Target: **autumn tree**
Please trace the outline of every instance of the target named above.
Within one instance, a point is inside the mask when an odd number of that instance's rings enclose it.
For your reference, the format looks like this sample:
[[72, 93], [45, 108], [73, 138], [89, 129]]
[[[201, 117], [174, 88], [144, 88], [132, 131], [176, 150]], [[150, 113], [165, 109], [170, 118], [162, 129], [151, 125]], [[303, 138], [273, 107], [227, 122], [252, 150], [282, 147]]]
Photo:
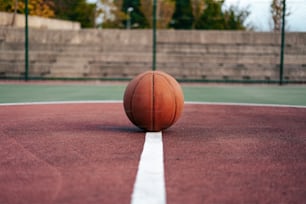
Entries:
[[[170, 22], [174, 11], [175, 5], [175, 0], [157, 0], [157, 10], [156, 14], [157, 18], [157, 28], [162, 29], [168, 28], [168, 26]], [[152, 14], [153, 16], [152, 7], [152, 0], [141, 0], [141, 10], [144, 14], [146, 18], [148, 21], [150, 27], [152, 27]]]
[[11, 0], [0, 0], [0, 11], [13, 11], [13, 9], [15, 2]]
[[[157, 28], [162, 29], [170, 27], [177, 29], [221, 29], [240, 30], [246, 29], [244, 23], [249, 14], [248, 9], [240, 10], [238, 7], [232, 6], [226, 9], [222, 8], [224, 0], [157, 0]], [[138, 22], [146, 22], [146, 24], [142, 24], [139, 28], [152, 28], [152, 11], [153, 9], [152, 0], [101, 0], [103, 7], [103, 28], [125, 28], [128, 17], [127, 12], [128, 8], [133, 8], [131, 15], [131, 24], [138, 24]], [[135, 15], [133, 21], [133, 13], [137, 13]], [[141, 19], [141, 21], [137, 21], [137, 19]], [[136, 18], [138, 14], [138, 18]]]
[[[283, 1], [286, 1], [284, 0], [272, 0], [270, 7], [271, 15], [272, 16], [273, 28], [274, 31], [280, 31], [281, 29], [282, 24], [283, 6]], [[290, 12], [286, 12], [285, 16], [289, 16], [290, 14]]]
[[[205, 0], [191, 0], [192, 12], [194, 17], [194, 21], [193, 25], [194, 24], [199, 21], [200, 18], [205, 8]], [[194, 25], [193, 26], [194, 28]]]
[[168, 26], [171, 20], [174, 13], [175, 7], [175, 1], [173, 0], [161, 0], [158, 2], [157, 17], [158, 15], [157, 24], [157, 28], [168, 28]]
[[273, 24], [273, 30], [276, 31], [280, 31], [281, 27], [282, 11], [282, 4], [281, 0], [272, 0], [272, 2], [270, 6], [272, 16]]
[[[28, 5], [29, 15], [39, 16], [44, 17], [53, 17], [55, 16], [53, 7], [54, 7], [53, 1], [49, 0], [29, 0]], [[25, 5], [24, 1], [6, 0], [0, 0], [0, 11], [14, 12], [16, 9], [17, 13], [24, 13], [25, 11]]]
[[[28, 0], [28, 5], [29, 15], [33, 15], [42, 17], [63, 19], [64, 20], [77, 21], [81, 23], [82, 27], [93, 27], [95, 20], [95, 4], [87, 3], [86, 0]], [[23, 0], [18, 0], [16, 5], [16, 0], [0, 0], [0, 11], [14, 12], [15, 10], [19, 13], [25, 13], [25, 4]], [[17, 5], [17, 9], [16, 6]]]
[[101, 22], [101, 25], [100, 23], [99, 27], [106, 28], [124, 28], [125, 26], [123, 23], [128, 17], [126, 13], [121, 10], [122, 6], [123, 0], [100, 0], [99, 5], [99, 7], [96, 12], [97, 12], [97, 17], [100, 18]]

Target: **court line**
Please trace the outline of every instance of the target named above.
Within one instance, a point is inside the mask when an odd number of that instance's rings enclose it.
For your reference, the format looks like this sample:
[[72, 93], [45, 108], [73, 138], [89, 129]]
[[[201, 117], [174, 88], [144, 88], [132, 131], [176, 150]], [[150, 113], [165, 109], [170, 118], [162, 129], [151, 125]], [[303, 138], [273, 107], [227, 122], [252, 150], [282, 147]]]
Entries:
[[69, 104], [87, 104], [104, 103], [122, 103], [122, 101], [118, 100], [88, 100], [82, 101], [83, 100], [79, 101], [55, 101], [37, 102], [25, 102], [7, 103], [0, 103], [0, 106], [15, 106], [32, 105], [52, 105]]
[[286, 108], [306, 108], [306, 106], [300, 105], [291, 105], [277, 104], [273, 104], [255, 103], [235, 103], [217, 102], [202, 102], [192, 101], [188, 101], [184, 103], [186, 104], [190, 104], [207, 105], [212, 105], [229, 106], [252, 106], [265, 107], [269, 107]]
[[[123, 101], [121, 100], [86, 100], [82, 101], [60, 101], [40, 102], [26, 102], [6, 103], [0, 103], [0, 106], [13, 106], [32, 105], [43, 105], [72, 104], [82, 104], [107, 103], [123, 103]], [[250, 103], [241, 103], [221, 102], [205, 102], [189, 101], [185, 101], [185, 104], [189, 104], [208, 105], [219, 105], [238, 106], [249, 106], [268, 107], [280, 107], [289, 108], [306, 108], [306, 106], [302, 105], [295, 105], [275, 104], [270, 104]]]
[[162, 132], [147, 132], [145, 136], [145, 141], [139, 164], [133, 191], [131, 200], [131, 204], [166, 204], [166, 192], [165, 188], [164, 165], [163, 153]]
[[269, 104], [251, 103], [241, 103], [221, 102], [197, 102], [187, 101], [189, 102], [185, 102], [185, 104], [190, 104], [207, 105], [220, 105], [237, 106], [248, 106], [269, 107], [278, 107], [283, 108], [281, 107], [288, 108], [306, 108], [306, 106], [300, 105], [294, 105], [276, 104]]

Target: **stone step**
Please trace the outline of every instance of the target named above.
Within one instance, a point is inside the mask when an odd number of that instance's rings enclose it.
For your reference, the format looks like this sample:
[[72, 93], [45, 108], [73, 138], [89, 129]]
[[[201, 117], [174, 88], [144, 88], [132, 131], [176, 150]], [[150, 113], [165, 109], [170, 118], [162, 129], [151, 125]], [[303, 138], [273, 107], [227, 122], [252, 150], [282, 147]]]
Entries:
[[[17, 62], [13, 64], [12, 63], [8, 63], [0, 62], [0, 73], [5, 73], [8, 75], [18, 75], [18, 73], [23, 74], [24, 74], [25, 70], [25, 64], [22, 62]], [[29, 66], [29, 72], [31, 76], [43, 76], [49, 73], [50, 73], [51, 65], [48, 63], [31, 63]]]
[[[54, 62], [58, 54], [59, 53], [53, 52], [30, 52], [29, 55], [29, 60], [34, 61], [46, 61], [51, 63]], [[24, 60], [25, 58], [25, 52], [23, 51], [0, 51], [0, 60], [11, 61], [15, 61]]]
[[122, 77], [126, 78], [127, 77], [131, 77], [135, 76], [140, 73], [144, 71], [151, 70], [151, 67], [141, 66], [126, 67], [118, 66], [119, 67], [114, 66], [108, 67], [110, 66], [105, 66], [103, 67], [90, 67], [90, 71], [87, 76], [94, 77], [94, 76], [113, 77]]
[[[152, 59], [151, 53], [141, 53], [136, 55], [133, 53], [112, 53], [90, 54], [78, 55], [70, 53], [66, 53], [58, 54], [50, 52], [31, 52], [29, 56], [30, 62], [46, 62], [53, 64], [59, 63], [72, 64], [78, 64], [82, 63], [93, 64], [114, 63], [117, 62], [122, 64], [137, 63], [150, 63]], [[271, 55], [256, 55], [246, 54], [242, 55], [230, 54], [203, 54], [199, 53], [195, 54], [169, 53], [157, 53], [157, 61], [164, 64], [171, 63], [179, 63], [177, 64], [192, 63], [198, 64], [205, 63], [215, 63], [226, 64], [230, 63], [243, 64], [258, 64], [260, 60], [260, 64], [275, 64], [279, 63], [279, 56], [275, 54]], [[17, 61], [24, 61], [24, 51], [18, 51], [14, 52], [10, 51], [6, 52], [4, 51], [0, 51], [0, 61], [4, 61], [13, 63]], [[306, 64], [306, 56], [302, 54], [298, 55], [291, 55], [287, 54], [284, 59], [285, 63], [290, 64]]]
[[[257, 63], [266, 64], [278, 64], [280, 60], [279, 56], [275, 55], [265, 55], [261, 56], [251, 55], [225, 55], [207, 54], [202, 56], [184, 55], [168, 54], [164, 54], [162, 55], [158, 54], [157, 57], [157, 61], [164, 63], [171, 63], [175, 62], [184, 63], [221, 63], [226, 64], [226, 63], [249, 64], [259, 64]], [[306, 59], [305, 55], [285, 55], [284, 58], [285, 63], [292, 64], [306, 64]]]
[[[246, 79], [271, 80], [277, 78], [279, 73], [280, 37], [279, 33], [262, 33], [230, 31], [226, 32], [214, 31], [186, 31], [158, 30], [157, 55], [157, 69], [169, 72], [178, 78], [213, 79]], [[146, 70], [150, 70], [152, 66], [152, 32], [148, 30], [82, 30], [77, 32], [65, 31], [30, 30], [30, 73], [35, 76], [62, 77], [105, 77], [109, 78], [116, 77], [129, 77]], [[0, 75], [22, 75], [24, 71], [24, 29], [2, 28], [0, 32]], [[306, 35], [302, 33], [287, 33], [286, 38], [284, 68], [285, 79], [305, 80], [306, 66]]]
[[[157, 47], [158, 51], [163, 52], [172, 52], [170, 51], [179, 52], [198, 52], [213, 53], [217, 52], [248, 53], [269, 53], [280, 52], [280, 44], [257, 44], [255, 45], [251, 43], [245, 44], [222, 44], [202, 43], [162, 42], [158, 42]], [[149, 52], [152, 50], [152, 46], [149, 44], [145, 45], [137, 44], [121, 44], [115, 43], [115, 44], [107, 42], [99, 44], [89, 45], [84, 44], [54, 43], [44, 43], [30, 42], [30, 50], [36, 50], [45, 51], [43, 50], [58, 51], [83, 52], [85, 51], [90, 52], [99, 52], [103, 51], [110, 52], [124, 51], [137, 52]], [[0, 48], [6, 50], [24, 50], [24, 42], [5, 42], [0, 44]], [[287, 43], [285, 49], [289, 53], [306, 53], [306, 47], [302, 44], [298, 44], [292, 45]]]

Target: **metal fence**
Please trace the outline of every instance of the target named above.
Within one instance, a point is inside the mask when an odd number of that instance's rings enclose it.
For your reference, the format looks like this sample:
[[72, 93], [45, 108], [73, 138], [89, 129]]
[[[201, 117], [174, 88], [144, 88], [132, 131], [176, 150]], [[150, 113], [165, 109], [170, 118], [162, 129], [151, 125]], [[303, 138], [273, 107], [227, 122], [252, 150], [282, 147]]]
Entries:
[[37, 79], [103, 80], [128, 80], [143, 71], [150, 69], [155, 69], [165, 71], [182, 81], [217, 82], [260, 83], [306, 83], [306, 32], [285, 32], [286, 25], [284, 23], [280, 32], [232, 31], [179, 30], [138, 30], [98, 30], [94, 29], [74, 31], [70, 30], [48, 30], [25, 28], [0, 27], [0, 79], [22, 79], [26, 80]]

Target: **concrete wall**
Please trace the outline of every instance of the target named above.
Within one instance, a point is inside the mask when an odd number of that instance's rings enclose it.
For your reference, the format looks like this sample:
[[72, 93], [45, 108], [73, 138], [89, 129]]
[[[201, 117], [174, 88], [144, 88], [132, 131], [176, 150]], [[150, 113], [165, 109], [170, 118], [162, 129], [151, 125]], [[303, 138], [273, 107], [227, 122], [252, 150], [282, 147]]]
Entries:
[[[276, 81], [279, 77], [280, 33], [264, 33], [233, 31], [184, 31], [160, 30], [157, 34], [158, 38], [157, 47], [157, 69], [165, 71], [179, 79], [194, 80], [217, 80]], [[30, 29], [30, 76], [34, 77], [51, 78], [101, 78], [105, 79], [114, 78], [130, 78], [141, 72], [152, 68], [152, 30], [94, 30], [64, 31], [40, 30]], [[22, 77], [24, 73], [24, 29], [16, 29], [6, 28], [0, 30], [0, 77]], [[306, 82], [306, 33], [286, 33], [284, 79], [291, 81]]]
[[[81, 27], [79, 22], [74, 22], [62, 20], [52, 19], [48, 18], [44, 18], [36, 16], [29, 16], [28, 19], [29, 23], [29, 27], [43, 29], [51, 29], [72, 30], [79, 30]], [[21, 28], [25, 27], [25, 16], [20, 14], [16, 15], [15, 21], [13, 21], [13, 13], [0, 12], [0, 28], [5, 26], [6, 27], [11, 26], [19, 28]]]

